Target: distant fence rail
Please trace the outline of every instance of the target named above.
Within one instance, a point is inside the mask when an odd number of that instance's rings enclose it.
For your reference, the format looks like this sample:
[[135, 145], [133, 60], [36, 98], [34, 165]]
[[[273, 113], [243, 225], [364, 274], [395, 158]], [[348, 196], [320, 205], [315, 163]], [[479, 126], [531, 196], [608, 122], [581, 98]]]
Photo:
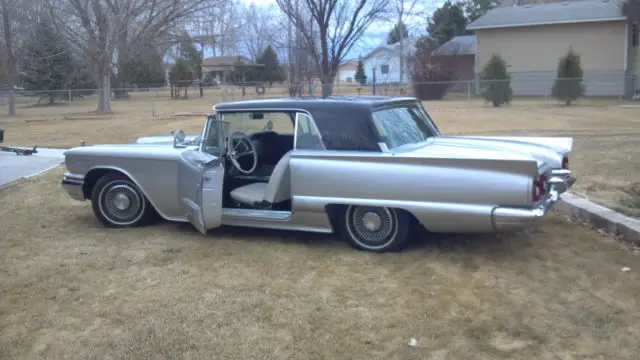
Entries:
[[[87, 112], [95, 108], [98, 96], [102, 89], [24, 90], [20, 89], [12, 91], [0, 91], [0, 116], [5, 116], [10, 93], [13, 95], [17, 113], [27, 112], [32, 108], [46, 107], [52, 104], [67, 108], [57, 113], [63, 112], [70, 117], [79, 112]], [[445, 99], [469, 100], [482, 99], [482, 88], [488, 84], [502, 81], [483, 81], [475, 80], [400, 84], [388, 82], [365, 85], [357, 83], [340, 83], [332, 84], [332, 95], [364, 96], [369, 95], [402, 96], [414, 96], [414, 85], [447, 87]], [[202, 86], [202, 98], [211, 104], [236, 100], [269, 98], [295, 96], [321, 96], [323, 85], [319, 83], [305, 83], [294, 84], [280, 83], [269, 84], [265, 83], [225, 84]], [[129, 98], [147, 103], [138, 103], [138, 107], [148, 108], [150, 115], [156, 116], [170, 111], [172, 101], [200, 99], [201, 87], [196, 82], [173, 90], [165, 84], [138, 85], [127, 88], [111, 89], [111, 96], [115, 108], [123, 104], [120, 99]], [[624, 77], [619, 74], [593, 73], [585, 73], [582, 82], [585, 88], [585, 97], [605, 97], [617, 99], [640, 99], [640, 77]], [[511, 75], [510, 85], [515, 98], [522, 96], [553, 100], [552, 92], [555, 76], [517, 73]]]

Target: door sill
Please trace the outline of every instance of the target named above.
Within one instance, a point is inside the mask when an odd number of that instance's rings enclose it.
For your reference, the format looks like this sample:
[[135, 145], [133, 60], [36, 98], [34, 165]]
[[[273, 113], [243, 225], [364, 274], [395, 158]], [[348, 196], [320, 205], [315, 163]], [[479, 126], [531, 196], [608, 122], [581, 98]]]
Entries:
[[227, 208], [223, 208], [222, 213], [223, 222], [228, 219], [228, 220], [233, 219], [254, 220], [258, 221], [262, 220], [267, 221], [279, 221], [284, 222], [289, 221], [292, 215], [291, 211], [270, 210], [254, 209], [243, 209]]

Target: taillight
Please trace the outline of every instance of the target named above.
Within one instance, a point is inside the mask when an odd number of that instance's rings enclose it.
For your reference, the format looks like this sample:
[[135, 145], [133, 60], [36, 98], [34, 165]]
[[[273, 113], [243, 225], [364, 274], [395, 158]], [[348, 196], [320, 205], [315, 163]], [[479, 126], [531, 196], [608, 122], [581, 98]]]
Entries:
[[564, 158], [563, 156], [562, 163], [562, 169], [568, 169], [569, 167], [569, 160], [567, 156], [565, 156]]
[[534, 202], [538, 202], [546, 193], [546, 188], [547, 178], [545, 175], [541, 175], [536, 179], [534, 179], [532, 189], [532, 198]]

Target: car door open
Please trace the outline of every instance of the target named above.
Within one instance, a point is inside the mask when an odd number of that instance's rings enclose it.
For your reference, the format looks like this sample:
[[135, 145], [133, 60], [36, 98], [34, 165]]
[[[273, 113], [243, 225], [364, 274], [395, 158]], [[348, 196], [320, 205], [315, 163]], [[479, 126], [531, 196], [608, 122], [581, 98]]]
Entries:
[[204, 234], [210, 229], [220, 226], [222, 219], [222, 199], [224, 172], [224, 134], [225, 128], [215, 115], [210, 115], [207, 120], [202, 136], [202, 140], [199, 147], [195, 149], [184, 151], [181, 155], [178, 172], [178, 196], [187, 218], [197, 230]]

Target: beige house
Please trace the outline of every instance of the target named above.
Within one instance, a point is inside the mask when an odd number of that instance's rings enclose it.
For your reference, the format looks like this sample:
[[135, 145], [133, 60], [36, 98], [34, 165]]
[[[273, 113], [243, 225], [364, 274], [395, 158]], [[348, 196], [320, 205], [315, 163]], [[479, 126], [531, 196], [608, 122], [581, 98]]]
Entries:
[[243, 63], [246, 68], [248, 69], [257, 67], [258, 68], [264, 67], [264, 65], [255, 63], [245, 56], [218, 56], [214, 57], [210, 57], [203, 59], [202, 65], [203, 73], [212, 73], [214, 81], [218, 82], [218, 83], [227, 81], [225, 80], [233, 70], [236, 63]]
[[517, 5], [517, 0], [514, 5], [495, 8], [469, 25], [467, 29], [475, 32], [476, 38], [475, 73], [479, 74], [493, 53], [501, 55], [508, 65], [508, 70], [512, 76], [511, 85], [515, 95], [549, 95], [556, 73], [559, 58], [565, 55], [570, 47], [580, 55], [587, 95], [604, 96], [631, 96], [640, 89], [640, 65], [639, 28], [638, 24], [629, 24], [621, 11], [621, 2], [617, 0], [571, 0], [573, 1]]
[[340, 65], [338, 69], [338, 73], [334, 81], [338, 84], [353, 84], [357, 83], [355, 79], [355, 75], [357, 70], [358, 64], [358, 60], [350, 60], [344, 62]]

